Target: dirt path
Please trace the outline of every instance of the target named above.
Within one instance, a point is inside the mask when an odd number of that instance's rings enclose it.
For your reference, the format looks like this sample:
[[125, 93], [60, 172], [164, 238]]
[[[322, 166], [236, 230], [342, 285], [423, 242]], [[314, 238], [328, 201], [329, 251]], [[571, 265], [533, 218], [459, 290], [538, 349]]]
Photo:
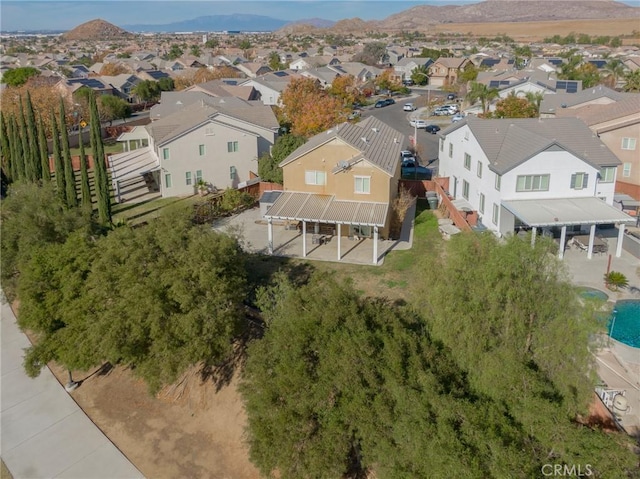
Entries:
[[[246, 420], [240, 396], [236, 389], [238, 378], [234, 377], [230, 384], [217, 392], [213, 383], [202, 384], [198, 379], [191, 378], [186, 394], [180, 400], [159, 399], [150, 395], [142, 381], [134, 378], [131, 372], [121, 367], [117, 367], [103, 374], [74, 373], [74, 380], [85, 380], [71, 395], [93, 421], [147, 478], [213, 478], [217, 479], [260, 478], [259, 473], [248, 459], [248, 449], [242, 438]], [[67, 374], [65, 370], [55, 366], [49, 366], [62, 384], [67, 382]]]

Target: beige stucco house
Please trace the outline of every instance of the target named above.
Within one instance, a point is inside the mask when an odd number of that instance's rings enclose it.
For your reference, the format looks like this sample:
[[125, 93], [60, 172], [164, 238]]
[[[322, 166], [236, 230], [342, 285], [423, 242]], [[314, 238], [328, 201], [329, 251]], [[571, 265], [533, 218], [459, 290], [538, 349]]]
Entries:
[[458, 77], [463, 71], [465, 67], [469, 62], [469, 58], [441, 57], [429, 66], [429, 84], [436, 86], [448, 86], [456, 83]]
[[[398, 183], [401, 173], [400, 151], [405, 140], [404, 135], [376, 118], [369, 117], [358, 123], [344, 123], [313, 137], [282, 161], [284, 190], [265, 214], [269, 227], [269, 251], [273, 251], [272, 237], [272, 224], [274, 220], [300, 223], [304, 239], [309, 228], [316, 236], [322, 232], [340, 242], [345, 237], [358, 239], [369, 238], [373, 240], [373, 263], [377, 262], [377, 244], [380, 238], [388, 238], [391, 219], [391, 204], [398, 194]], [[338, 244], [338, 260], [342, 259]], [[305, 252], [303, 239], [303, 257]]]

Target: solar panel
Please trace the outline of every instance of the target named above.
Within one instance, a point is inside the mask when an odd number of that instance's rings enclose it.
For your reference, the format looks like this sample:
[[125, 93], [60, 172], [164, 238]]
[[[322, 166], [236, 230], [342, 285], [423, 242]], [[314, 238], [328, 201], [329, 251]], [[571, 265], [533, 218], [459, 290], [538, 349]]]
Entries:
[[565, 81], [557, 81], [556, 84], [556, 88], [559, 89], [566, 89], [567, 87], [567, 82]]
[[273, 72], [273, 75], [280, 77], [284, 77], [289, 75], [286, 72], [282, 71], [275, 71], [277, 72]]
[[578, 84], [577, 82], [569, 81], [571, 82], [567, 82], [566, 92], [569, 93], [576, 93], [578, 90]]
[[500, 83], [501, 82], [497, 81], [493, 80], [494, 81], [490, 81], [489, 86], [491, 88], [495, 88], [499, 87]]
[[500, 85], [502, 86], [506, 86], [510, 85], [510, 81], [506, 80], [502, 80], [501, 82], [500, 80]]
[[563, 62], [561, 61], [563, 60], [555, 58], [551, 58], [546, 60], [550, 63], [557, 66], [558, 65], [559, 65]]

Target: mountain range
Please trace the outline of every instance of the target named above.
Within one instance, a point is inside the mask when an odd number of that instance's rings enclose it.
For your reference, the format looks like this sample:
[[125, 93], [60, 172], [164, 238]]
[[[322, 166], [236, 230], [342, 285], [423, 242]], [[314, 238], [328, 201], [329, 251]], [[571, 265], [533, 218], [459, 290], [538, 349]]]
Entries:
[[[201, 16], [190, 20], [163, 24], [135, 24], [119, 26], [128, 32], [201, 32], [218, 31], [271, 32], [278, 31], [282, 33], [302, 32], [323, 29], [337, 33], [360, 31], [402, 31], [424, 30], [434, 25], [456, 23], [519, 22], [533, 22], [561, 20], [637, 18], [640, 22], [640, 8], [612, 0], [565, 0], [545, 1], [523, 0], [487, 0], [473, 4], [436, 6], [428, 5], [419, 5], [392, 15], [382, 20], [365, 21], [358, 18], [345, 19], [338, 22], [317, 18], [298, 20], [294, 22], [262, 15], [244, 14], [218, 15]], [[112, 36], [119, 36], [127, 32], [109, 32]]]

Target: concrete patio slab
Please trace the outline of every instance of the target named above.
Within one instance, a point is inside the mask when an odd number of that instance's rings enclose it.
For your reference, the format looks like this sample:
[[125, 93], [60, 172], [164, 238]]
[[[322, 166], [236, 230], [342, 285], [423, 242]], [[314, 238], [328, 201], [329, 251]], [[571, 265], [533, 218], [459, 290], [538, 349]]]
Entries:
[[90, 479], [94, 478], [115, 479], [141, 478], [144, 477], [91, 421], [57, 380], [48, 368], [44, 368], [39, 377], [32, 379], [25, 375], [22, 365], [24, 350], [30, 344], [26, 336], [19, 330], [13, 312], [7, 303], [3, 302], [1, 308], [1, 343], [2, 355], [0, 387], [0, 454], [5, 464], [15, 479], [30, 479], [60, 477], [79, 479]]

